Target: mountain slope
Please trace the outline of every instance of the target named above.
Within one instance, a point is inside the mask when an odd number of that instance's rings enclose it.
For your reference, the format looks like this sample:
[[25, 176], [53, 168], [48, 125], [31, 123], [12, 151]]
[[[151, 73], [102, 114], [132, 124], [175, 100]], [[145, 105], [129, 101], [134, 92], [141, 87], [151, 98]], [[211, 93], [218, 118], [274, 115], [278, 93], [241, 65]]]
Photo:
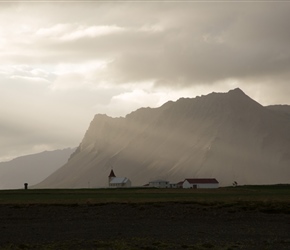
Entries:
[[194, 98], [182, 98], [175, 102], [169, 102], [158, 108], [153, 109], [147, 108], [140, 109], [128, 115], [124, 118], [111, 118], [105, 115], [96, 115], [86, 133], [82, 142], [76, 152], [64, 166], [41, 183], [36, 187], [87, 187], [88, 181], [93, 186], [105, 186], [107, 182], [107, 176], [113, 166], [116, 175], [129, 177], [134, 185], [141, 185], [155, 178], [165, 178], [171, 181], [179, 181], [185, 178], [202, 177], [216, 177], [222, 185], [230, 185], [234, 180], [241, 184], [257, 184], [288, 183], [290, 175], [290, 122], [288, 118], [281, 114], [264, 107], [247, 96], [239, 88], [225, 93], [213, 93], [206, 96]]
[[68, 149], [51, 151], [47, 151], [40, 153], [24, 156], [19, 157], [7, 162], [0, 162], [0, 189], [16, 189], [23, 188], [25, 183], [32, 185], [36, 184], [44, 179], [55, 171], [67, 162], [70, 156], [74, 151], [75, 149], [66, 148]]
[[266, 107], [269, 109], [277, 112], [279, 112], [281, 114], [282, 114], [290, 119], [290, 105], [271, 105]]

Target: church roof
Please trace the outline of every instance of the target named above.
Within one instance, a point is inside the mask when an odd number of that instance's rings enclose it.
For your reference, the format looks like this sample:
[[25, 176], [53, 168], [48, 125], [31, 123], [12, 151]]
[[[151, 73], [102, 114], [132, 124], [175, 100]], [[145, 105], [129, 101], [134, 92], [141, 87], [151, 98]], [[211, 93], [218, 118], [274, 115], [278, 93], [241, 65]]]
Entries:
[[130, 180], [128, 178], [124, 177], [117, 177], [113, 178], [110, 182], [110, 184], [119, 184], [126, 183]]

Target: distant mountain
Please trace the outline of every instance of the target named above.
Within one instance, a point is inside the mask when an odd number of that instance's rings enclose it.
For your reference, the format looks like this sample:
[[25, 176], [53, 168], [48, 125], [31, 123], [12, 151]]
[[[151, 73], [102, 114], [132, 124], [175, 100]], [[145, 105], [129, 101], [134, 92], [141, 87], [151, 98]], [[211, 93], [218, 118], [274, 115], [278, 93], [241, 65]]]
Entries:
[[30, 187], [30, 185], [34, 185], [38, 183], [50, 175], [67, 162], [70, 156], [76, 149], [67, 148], [67, 149], [51, 151], [47, 151], [40, 153], [24, 156], [19, 157], [7, 162], [0, 162], [0, 189], [18, 189], [24, 187], [24, 183], [28, 183]]
[[142, 108], [128, 115], [124, 118], [112, 118], [105, 115], [96, 115], [90, 125], [79, 147], [66, 164], [38, 185], [39, 188], [65, 187], [70, 188], [87, 187], [89, 182], [94, 187], [107, 186], [107, 178], [112, 167], [117, 176], [127, 177], [131, 180], [133, 185], [142, 185], [153, 179], [162, 178], [175, 182], [188, 178], [216, 178], [223, 185], [231, 185], [235, 180], [240, 184], [263, 184], [290, 183], [290, 121], [287, 116], [270, 108], [264, 107], [249, 97], [240, 88], [224, 93], [213, 93], [205, 96], [193, 98], [182, 98], [175, 102], [170, 101], [158, 108]]

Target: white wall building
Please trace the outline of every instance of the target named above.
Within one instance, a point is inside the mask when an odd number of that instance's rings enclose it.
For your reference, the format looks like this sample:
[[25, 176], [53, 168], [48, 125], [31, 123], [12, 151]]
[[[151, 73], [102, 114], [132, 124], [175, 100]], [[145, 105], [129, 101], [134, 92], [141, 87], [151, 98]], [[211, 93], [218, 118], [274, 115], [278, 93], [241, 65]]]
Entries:
[[177, 188], [177, 183], [172, 183], [171, 181], [168, 185], [169, 188]]
[[155, 181], [150, 181], [149, 183], [149, 187], [162, 188], [168, 188], [169, 186], [169, 181], [161, 180], [153, 180]]
[[214, 178], [200, 179], [202, 178], [198, 178], [194, 179], [185, 179], [182, 185], [183, 188], [218, 188], [219, 186], [219, 182]]
[[118, 188], [121, 187], [131, 187], [131, 182], [128, 178], [124, 177], [116, 177], [112, 169], [108, 178], [109, 186], [110, 187]]
[[131, 182], [128, 178], [124, 177], [116, 177], [112, 179], [109, 184], [110, 187], [131, 187]]

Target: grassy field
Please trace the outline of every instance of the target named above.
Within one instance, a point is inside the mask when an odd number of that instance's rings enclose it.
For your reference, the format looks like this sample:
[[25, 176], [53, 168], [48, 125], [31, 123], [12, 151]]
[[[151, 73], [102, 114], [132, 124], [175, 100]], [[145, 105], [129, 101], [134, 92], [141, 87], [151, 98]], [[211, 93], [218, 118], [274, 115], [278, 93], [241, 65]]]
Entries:
[[229, 206], [237, 204], [246, 204], [250, 206], [258, 204], [271, 205], [283, 205], [283, 207], [290, 208], [290, 185], [274, 185], [272, 186], [253, 186], [227, 187], [216, 189], [158, 189], [140, 188], [118, 189], [49, 189], [37, 190], [33, 189], [29, 190], [0, 190], [0, 204], [26, 204], [30, 205], [37, 204], [52, 204], [75, 205], [90, 204], [115, 203], [150, 203], [173, 202], [186, 202], [207, 205], [212, 205]]
[[[58, 229], [62, 226], [79, 224], [79, 228], [92, 227], [91, 220], [98, 225], [104, 225], [102, 218], [111, 218], [112, 220], [109, 224], [115, 225], [114, 220], [120, 214], [113, 212], [118, 205], [110, 203], [119, 203], [121, 208], [121, 215], [119, 219], [128, 222], [128, 230], [133, 225], [139, 233], [149, 225], [165, 230], [161, 223], [170, 220], [171, 226], [178, 229], [176, 232], [178, 237], [189, 234], [186, 227], [178, 222], [184, 220], [192, 221], [192, 225], [196, 231], [192, 230], [193, 237], [186, 238], [185, 242], [169, 238], [157, 238], [153, 234], [149, 237], [146, 233], [137, 236], [124, 238], [126, 230], [112, 238], [99, 236], [100, 231], [97, 238], [88, 239], [79, 235], [79, 231], [76, 232], [76, 240], [53, 240], [49, 242], [38, 240], [38, 234], [35, 241], [20, 243], [12, 241], [0, 245], [0, 249], [6, 250], [15, 249], [117, 249], [121, 250], [152, 249], [194, 249], [199, 250], [212, 249], [216, 250], [243, 249], [254, 249], [261, 244], [262, 249], [289, 249], [290, 237], [281, 237], [281, 232], [287, 232], [288, 226], [280, 223], [279, 218], [289, 218], [290, 210], [290, 185], [274, 185], [272, 186], [251, 186], [225, 187], [211, 190], [201, 189], [161, 189], [141, 188], [119, 189], [84, 189], [0, 190], [0, 208], [7, 212], [7, 225], [1, 227], [4, 233], [10, 228], [15, 235], [15, 224], [19, 230], [19, 236], [23, 234], [20, 226], [25, 229], [33, 221], [35, 229], [39, 219], [42, 230], [51, 234], [50, 226], [44, 226], [52, 220], [54, 224], [59, 220], [54, 217], [64, 218], [63, 210], [70, 215], [63, 222], [60, 218], [60, 225], [56, 224]], [[199, 222], [205, 218], [205, 223], [224, 225], [221, 231], [204, 231]], [[241, 235], [241, 238], [227, 241], [223, 241], [226, 230]], [[262, 227], [267, 234], [267, 239], [259, 239]], [[253, 220], [243, 222], [243, 218], [254, 215]], [[231, 222], [241, 226], [231, 231]], [[286, 230], [281, 226], [281, 231], [271, 230], [278, 225], [284, 226]], [[168, 206], [175, 208], [168, 211]], [[156, 212], [158, 220], [154, 220]], [[124, 211], [129, 210], [130, 216]], [[110, 228], [109, 236], [113, 233]], [[134, 220], [139, 220], [140, 225]], [[34, 235], [33, 229], [30, 234]]]

